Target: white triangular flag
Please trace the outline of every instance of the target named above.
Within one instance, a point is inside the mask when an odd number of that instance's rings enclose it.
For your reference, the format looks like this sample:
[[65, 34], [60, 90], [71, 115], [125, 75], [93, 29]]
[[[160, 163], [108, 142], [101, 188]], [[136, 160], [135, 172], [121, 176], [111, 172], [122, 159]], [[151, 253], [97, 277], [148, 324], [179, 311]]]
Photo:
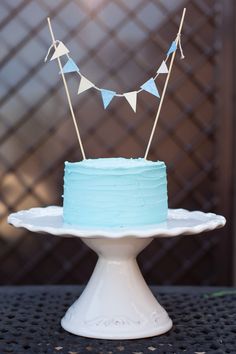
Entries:
[[169, 72], [168, 69], [168, 68], [166, 64], [164, 60], [158, 69], [157, 72], [159, 74], [167, 74]]
[[132, 108], [134, 112], [136, 112], [137, 96], [137, 91], [134, 91], [130, 92], [124, 93], [124, 96]]
[[81, 76], [81, 80], [79, 85], [78, 94], [79, 94], [85, 91], [94, 86], [94, 84], [86, 78], [83, 76]]
[[60, 57], [61, 56], [66, 54], [70, 52], [69, 51], [66, 47], [61, 41], [54, 52], [53, 56], [51, 57], [50, 61]]

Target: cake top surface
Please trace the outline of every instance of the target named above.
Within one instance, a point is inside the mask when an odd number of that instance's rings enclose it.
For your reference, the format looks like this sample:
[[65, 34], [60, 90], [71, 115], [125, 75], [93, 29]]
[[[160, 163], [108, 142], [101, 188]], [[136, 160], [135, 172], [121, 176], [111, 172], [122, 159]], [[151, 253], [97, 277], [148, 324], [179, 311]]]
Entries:
[[153, 161], [147, 160], [143, 158], [128, 158], [118, 157], [116, 158], [108, 158], [86, 159], [79, 162], [70, 162], [66, 161], [65, 164], [73, 165], [74, 167], [78, 166], [79, 167], [85, 167], [101, 169], [114, 168], [131, 168], [144, 167], [159, 166], [163, 166], [165, 162], [159, 161]]

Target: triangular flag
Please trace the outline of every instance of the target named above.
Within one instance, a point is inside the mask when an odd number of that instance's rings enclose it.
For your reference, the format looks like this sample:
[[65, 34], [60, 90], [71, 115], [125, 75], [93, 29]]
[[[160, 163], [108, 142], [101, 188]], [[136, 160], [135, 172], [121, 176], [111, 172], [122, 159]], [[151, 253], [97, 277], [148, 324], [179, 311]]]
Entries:
[[69, 53], [69, 51], [66, 47], [61, 41], [54, 52], [53, 56], [51, 57], [50, 61], [55, 59], [59, 57], [68, 53]]
[[160, 97], [159, 93], [156, 86], [155, 82], [153, 78], [150, 78], [149, 80], [144, 83], [144, 84], [140, 87], [144, 90], [152, 94], [157, 97]]
[[94, 86], [94, 84], [86, 78], [83, 76], [81, 76], [81, 80], [79, 85], [78, 94], [79, 94], [85, 91]]
[[114, 96], [115, 96], [116, 92], [104, 89], [101, 89], [101, 94], [103, 102], [104, 108], [106, 109], [109, 104]]
[[166, 64], [164, 60], [158, 69], [157, 72], [159, 74], [167, 74], [169, 72], [168, 69], [168, 68]]
[[[69, 58], [65, 65], [63, 66], [62, 71], [64, 74], [67, 73], [75, 72], [79, 72], [79, 69], [75, 62], [74, 62], [72, 58]], [[61, 72], [60, 73], [61, 75]]]
[[136, 112], [137, 96], [137, 91], [134, 91], [130, 92], [124, 93], [124, 96], [132, 108], [134, 112]]
[[167, 53], [167, 57], [172, 53], [175, 51], [176, 51], [177, 47], [177, 45], [175, 41], [173, 41]]

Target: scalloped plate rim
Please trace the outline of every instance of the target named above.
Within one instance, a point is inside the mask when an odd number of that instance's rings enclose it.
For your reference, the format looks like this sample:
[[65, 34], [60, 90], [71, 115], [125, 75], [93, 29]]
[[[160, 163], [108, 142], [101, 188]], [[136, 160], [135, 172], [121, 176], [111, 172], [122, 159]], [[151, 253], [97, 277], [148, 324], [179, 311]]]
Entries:
[[201, 233], [204, 231], [208, 231], [225, 226], [226, 220], [223, 216], [212, 213], [206, 213], [199, 211], [189, 211], [185, 209], [168, 209], [168, 217], [167, 221], [183, 220], [190, 220], [189, 217], [195, 217], [195, 220], [199, 220], [199, 224], [193, 226], [189, 225], [180, 227], [180, 226], [168, 228], [168, 224], [162, 224], [149, 226], [135, 229], [136, 228], [124, 229], [120, 230], [116, 228], [108, 229], [103, 229], [70, 227], [66, 225], [57, 227], [35, 225], [22, 219], [22, 215], [25, 218], [40, 212], [42, 216], [61, 216], [63, 207], [57, 206], [48, 206], [46, 207], [37, 207], [19, 211], [15, 213], [10, 214], [8, 218], [8, 223], [16, 227], [23, 227], [33, 232], [40, 232], [52, 234], [58, 236], [86, 237], [87, 238], [99, 237], [110, 238], [133, 237], [172, 237], [180, 235], [187, 235]]

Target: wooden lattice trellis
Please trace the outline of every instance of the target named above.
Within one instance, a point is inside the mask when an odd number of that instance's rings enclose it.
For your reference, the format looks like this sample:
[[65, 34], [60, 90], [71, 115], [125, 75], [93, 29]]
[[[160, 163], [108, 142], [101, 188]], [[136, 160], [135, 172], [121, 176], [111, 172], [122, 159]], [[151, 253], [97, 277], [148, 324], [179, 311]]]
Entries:
[[[0, 144], [0, 170], [1, 191], [0, 210], [1, 216], [0, 261], [2, 270], [0, 283], [36, 283], [85, 282], [96, 258], [79, 240], [64, 240], [53, 237], [35, 235], [20, 229], [14, 229], [6, 224], [7, 213], [25, 208], [61, 203], [63, 164], [65, 160], [75, 161], [81, 158], [65, 100], [62, 84], [54, 65], [44, 65], [43, 59], [50, 43], [46, 23], [46, 16], [52, 17], [57, 38], [68, 44], [75, 59], [77, 56], [84, 73], [100, 86], [123, 91], [138, 87], [148, 75], [152, 75], [176, 32], [183, 7], [187, 6], [187, 15], [182, 40], [187, 60], [181, 61], [177, 58], [167, 97], [150, 153], [149, 159], [163, 159], [168, 167], [169, 202], [171, 207], [183, 207], [227, 214], [227, 205], [221, 203], [222, 193], [219, 183], [220, 146], [218, 136], [221, 123], [218, 98], [221, 88], [218, 81], [221, 73], [219, 53], [222, 35], [221, 22], [224, 13], [219, 0], [194, 0], [173, 2], [136, 0], [127, 2], [123, 0], [101, 0], [93, 2], [79, 1], [12, 1], [2, 0], [0, 6], [1, 49], [0, 53], [1, 85], [0, 103], [1, 113]], [[118, 100], [114, 100], [107, 111], [103, 110], [99, 96], [92, 92], [81, 97], [76, 96], [77, 83], [72, 76], [69, 81], [86, 151], [88, 157], [111, 156], [143, 156], [157, 106], [156, 100], [144, 93], [139, 96], [137, 115], [133, 114], [128, 105]], [[227, 256], [227, 265], [223, 268], [217, 264], [223, 242], [219, 239], [225, 232], [220, 231], [208, 236], [182, 239], [154, 241], [140, 258], [148, 282], [166, 283], [203, 284], [228, 283], [230, 278], [229, 266], [231, 259]], [[224, 249], [231, 248], [228, 238], [223, 245]]]

